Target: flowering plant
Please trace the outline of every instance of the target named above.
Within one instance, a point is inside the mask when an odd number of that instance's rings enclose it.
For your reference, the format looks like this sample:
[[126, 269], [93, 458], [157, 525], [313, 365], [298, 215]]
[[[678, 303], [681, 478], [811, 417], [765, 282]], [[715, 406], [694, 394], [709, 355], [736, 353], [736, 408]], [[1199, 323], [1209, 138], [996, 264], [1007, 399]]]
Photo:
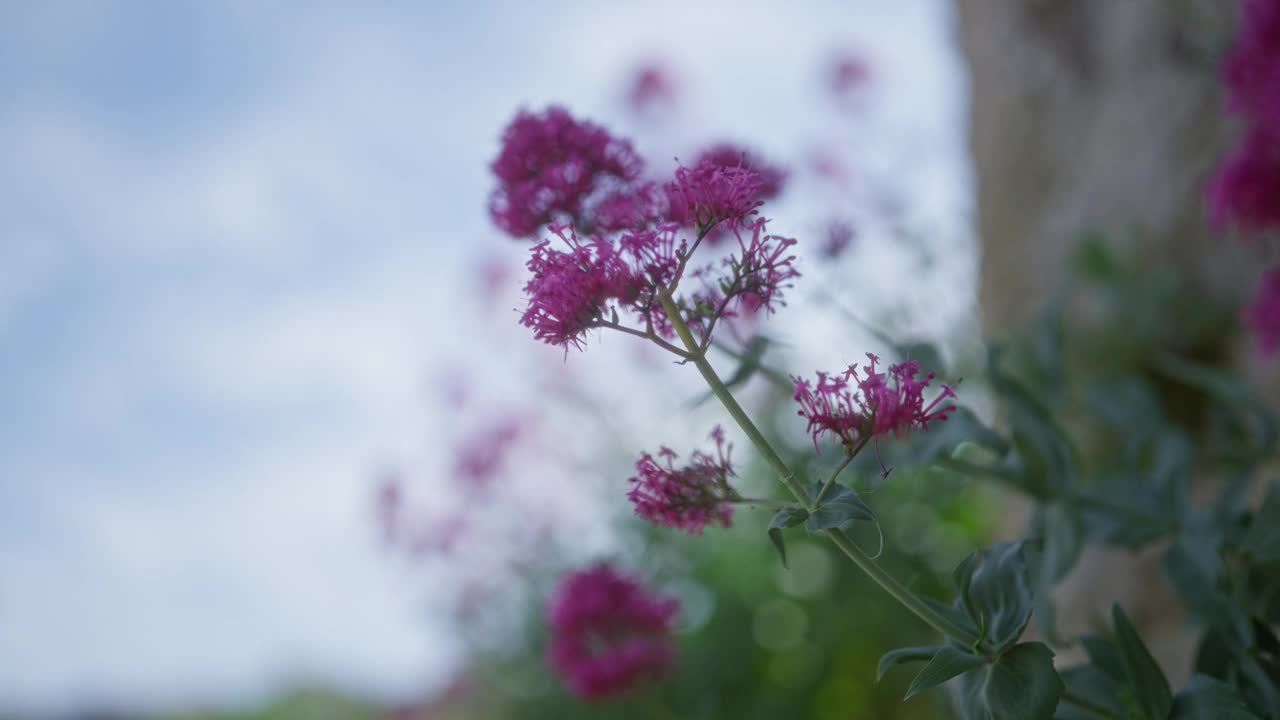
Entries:
[[[1079, 416], [1050, 411], [1045, 388], [1064, 384], [1061, 315], [1048, 312], [1037, 343], [990, 349], [984, 376], [1005, 422], [998, 432], [961, 404], [955, 386], [936, 382], [943, 369], [928, 353], [903, 352], [889, 362], [867, 352], [867, 362], [806, 379], [776, 370], [717, 336], [726, 321], [773, 312], [797, 279], [795, 239], [773, 234], [760, 209], [784, 178], [757, 158], [717, 147], [661, 183], [643, 179], [644, 162], [631, 143], [560, 108], [519, 114], [504, 135], [491, 211], [498, 227], [521, 239], [548, 231], [530, 250], [522, 323], [541, 342], [581, 351], [592, 332], [617, 331], [661, 349], [683, 368], [691, 365], [786, 493], [785, 499], [743, 497], [724, 430], [712, 430], [713, 451], [693, 450], [685, 463], [668, 447], [640, 455], [625, 493], [639, 516], [655, 525], [695, 534], [733, 524], [735, 505], [775, 507], [766, 533], [786, 566], [786, 537], [798, 527], [825, 538], [889, 597], [937, 633], [936, 644], [890, 650], [880, 660], [879, 675], [908, 663], [922, 663], [906, 697], [958, 678], [954, 701], [963, 717], [1020, 720], [1059, 718], [1280, 718], [1280, 582], [1280, 487], [1271, 484], [1260, 507], [1248, 504], [1245, 493], [1262, 464], [1276, 457], [1277, 421], [1272, 409], [1260, 404], [1231, 376], [1150, 343], [1137, 362], [1112, 364], [1104, 375], [1084, 379], [1092, 400]], [[944, 600], [917, 593], [887, 570], [850, 535], [859, 526], [879, 527], [877, 511], [843, 475], [858, 470], [873, 456], [882, 482], [903, 462], [1000, 484], [1025, 496], [1035, 507], [1027, 539], [978, 549], [954, 568], [954, 597]], [[591, 701], [618, 694], [663, 677], [678, 661], [672, 630], [679, 604], [611, 565], [601, 564], [567, 576], [550, 602], [550, 659], [572, 693]], [[1106, 627], [1074, 640], [1059, 637], [1053, 593], [1089, 544], [1135, 549], [1161, 544], [1164, 573], [1201, 632], [1201, 650], [1191, 679], [1176, 692], [1123, 608], [1115, 604]], [[1280, 51], [1280, 3], [1256, 0], [1248, 4], [1246, 28], [1228, 67], [1233, 109], [1251, 118], [1245, 142], [1216, 175], [1208, 196], [1214, 221], [1255, 232], [1280, 225], [1276, 208]], [[835, 451], [836, 465], [824, 478], [795, 469], [739, 400], [709, 358], [717, 348], [787, 389], [817, 453]], [[1243, 317], [1267, 353], [1277, 350], [1280, 281], [1272, 269]], [[1159, 395], [1162, 387], [1212, 410], [1212, 432]], [[1192, 468], [1227, 478], [1209, 503], [1192, 501]], [[1104, 447], [1097, 463], [1082, 463], [1079, 447], [1086, 442]], [[1064, 666], [1054, 649], [1082, 647], [1082, 661]]]

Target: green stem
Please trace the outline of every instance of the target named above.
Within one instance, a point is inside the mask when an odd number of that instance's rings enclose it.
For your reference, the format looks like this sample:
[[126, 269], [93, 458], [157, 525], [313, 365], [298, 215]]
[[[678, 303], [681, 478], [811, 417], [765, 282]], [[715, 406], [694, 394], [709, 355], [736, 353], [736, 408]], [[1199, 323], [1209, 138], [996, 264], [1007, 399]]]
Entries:
[[881, 567], [846, 536], [842, 530], [835, 528], [826, 530], [827, 534], [841, 551], [846, 555], [866, 574], [902, 605], [942, 635], [952, 638], [969, 646], [977, 645], [979, 639], [978, 635], [968, 629], [954, 623], [932, 609]]
[[674, 302], [667, 291], [658, 291], [659, 299], [674, 329], [688, 351], [691, 361], [699, 371], [710, 388], [779, 477], [782, 483], [805, 508], [811, 510], [815, 507], [813, 502], [791, 471], [743, 409], [706, 359]]
[[[805, 508], [811, 511], [817, 506], [792, 472], [743, 409], [706, 359], [668, 292], [660, 290], [659, 298], [675, 331], [691, 355], [690, 361], [694, 363], [714, 393], [788, 489]], [[839, 529], [831, 529], [826, 531], [836, 545], [865, 573], [903, 606], [940, 633], [969, 645], [975, 645], [979, 639], [976, 634], [954, 623], [927, 605], [882, 568], [859, 548]]]
[[1065, 689], [1061, 696], [1062, 700], [1108, 720], [1123, 720], [1122, 716], [1107, 708], [1094, 703], [1073, 693]]
[[866, 444], [865, 438], [855, 451], [846, 455], [845, 459], [840, 463], [818, 493], [815, 502], [820, 504], [822, 500], [840, 474], [852, 461], [856, 455], [858, 450]]
[[752, 498], [737, 498], [723, 501], [730, 504], [751, 505], [760, 505], [775, 508], [781, 508], [791, 505], [789, 503], [774, 499]]

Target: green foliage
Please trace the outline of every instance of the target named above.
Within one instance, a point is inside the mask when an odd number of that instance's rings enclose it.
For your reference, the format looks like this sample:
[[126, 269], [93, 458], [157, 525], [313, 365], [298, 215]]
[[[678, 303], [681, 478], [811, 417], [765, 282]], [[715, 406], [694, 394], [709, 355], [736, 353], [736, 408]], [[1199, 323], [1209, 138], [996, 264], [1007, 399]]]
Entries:
[[[1166, 541], [1161, 563], [1168, 583], [1204, 633], [1192, 682], [1176, 695], [1122, 609], [1114, 609], [1115, 637], [1088, 636], [1080, 639], [1090, 663], [1061, 671], [1069, 695], [1057, 710], [1025, 717], [1096, 718], [1280, 717], [1280, 643], [1273, 629], [1280, 617], [1280, 492], [1272, 485], [1262, 506], [1251, 511], [1245, 497], [1261, 465], [1277, 457], [1277, 415], [1232, 375], [1182, 353], [1203, 343], [1208, 347], [1227, 324], [1204, 322], [1215, 314], [1202, 308], [1181, 327], [1162, 320], [1176, 304], [1176, 282], [1165, 276], [1142, 277], [1095, 243], [1083, 255], [1091, 290], [1124, 302], [1124, 309], [1104, 316], [1104, 323], [1083, 329], [1063, 323], [1064, 296], [1058, 297], [1021, 344], [990, 353], [987, 372], [1009, 430], [1010, 452], [997, 462], [938, 463], [976, 478], [993, 479], [1030, 497], [1036, 504], [1028, 534], [1038, 542], [1027, 563], [1035, 617], [1051, 642], [1059, 642], [1049, 593], [1074, 566], [1087, 542], [1136, 549]], [[964, 575], [982, 564], [974, 560], [959, 569], [956, 581], [969, 616], [986, 623]], [[1192, 477], [1222, 477], [1222, 486], [1207, 504], [1192, 501]], [[1101, 344], [1116, 352], [1086, 354], [1083, 349]], [[1005, 582], [1006, 597], [1020, 596]], [[994, 643], [992, 627], [983, 627]]]
[[911, 682], [904, 699], [909, 699], [916, 694], [941, 684], [957, 676], [986, 664], [987, 660], [966, 650], [950, 646], [940, 647], [927, 664]]
[[802, 508], [789, 506], [779, 510], [770, 521], [768, 528], [768, 535], [776, 549], [783, 566], [787, 567], [786, 549], [782, 529], [790, 528], [805, 522], [809, 515], [808, 511]]
[[805, 522], [806, 529], [812, 533], [833, 528], [849, 529], [856, 520], [875, 522], [875, 515], [871, 509], [852, 489], [839, 485], [834, 485], [818, 507], [810, 514]]
[[960, 699], [961, 716], [969, 720], [1033, 720], [1052, 717], [1066, 686], [1053, 666], [1053, 652], [1045, 643], [1031, 642], [1016, 645], [987, 665], [961, 676]]
[[1250, 712], [1234, 687], [1204, 675], [1193, 675], [1185, 688], [1174, 699], [1170, 720], [1257, 720], [1258, 716]]
[[1024, 553], [1025, 543], [1002, 543], [972, 554], [955, 570], [955, 579], [962, 605], [971, 621], [978, 627], [983, 641], [989, 643], [992, 654], [1000, 654], [1017, 642], [1031, 617], [1033, 606], [1029, 570]]
[[1173, 696], [1168, 681], [1120, 606], [1115, 605], [1112, 612], [1116, 635], [1116, 642], [1122, 658], [1127, 687], [1135, 699], [1142, 718], [1148, 720], [1165, 720], [1172, 710]]

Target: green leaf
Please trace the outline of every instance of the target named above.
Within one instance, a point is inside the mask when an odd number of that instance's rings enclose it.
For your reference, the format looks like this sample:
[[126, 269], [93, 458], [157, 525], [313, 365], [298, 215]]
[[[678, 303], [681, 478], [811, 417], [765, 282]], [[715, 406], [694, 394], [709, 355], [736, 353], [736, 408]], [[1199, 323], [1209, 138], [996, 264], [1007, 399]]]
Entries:
[[973, 635], [978, 636], [982, 633], [963, 609], [953, 604], [945, 604], [929, 596], [916, 594], [916, 597], [936, 612], [943, 616], [955, 625], [971, 630]]
[[780, 557], [783, 566], [787, 568], [786, 552], [782, 529], [793, 527], [805, 521], [808, 516], [808, 512], [802, 508], [791, 506], [780, 509], [773, 517], [768, 527], [768, 534]]
[[909, 699], [918, 693], [941, 684], [961, 674], [986, 664], [986, 659], [982, 657], [952, 646], [944, 646], [937, 651], [929, 662], [916, 676], [911, 683], [903, 699]]
[[970, 592], [974, 571], [982, 557], [979, 551], [975, 551], [966, 557], [956, 568], [953, 572], [953, 580], [957, 588], [959, 600], [969, 619], [983, 631], [984, 621], [983, 617], [973, 600]]
[[1257, 716], [1250, 712], [1246, 704], [1234, 687], [1208, 676], [1197, 674], [1192, 676], [1187, 685], [1175, 698], [1170, 720], [1258, 720]]
[[[1112, 711], [1117, 718], [1127, 716], [1116, 680], [1092, 665], [1079, 665], [1059, 671], [1068, 692], [1095, 705]], [[1098, 714], [1083, 709], [1075, 705], [1064, 701], [1060, 705], [1055, 716], [1055, 720], [1097, 720]]]
[[1116, 634], [1116, 641], [1123, 659], [1126, 677], [1145, 719], [1152, 720], [1167, 720], [1172, 707], [1173, 697], [1168, 681], [1121, 607], [1113, 604], [1113, 618]]
[[1024, 543], [1001, 543], [979, 551], [971, 555], [957, 568], [955, 576], [964, 606], [972, 619], [993, 643], [998, 653], [1015, 644], [1031, 618], [1033, 595], [1024, 554]]
[[1056, 292], [1045, 304], [1027, 335], [1029, 356], [1035, 380], [1040, 387], [1052, 388], [1056, 387], [1060, 388], [1063, 384], [1064, 365], [1062, 357], [1062, 349], [1064, 334], [1064, 324], [1063, 311], [1066, 300], [1062, 292]]
[[1237, 658], [1240, 672], [1253, 688], [1255, 698], [1249, 700], [1254, 709], [1265, 711], [1265, 715], [1270, 718], [1280, 718], [1280, 692], [1271, 676], [1253, 656], [1241, 654]]
[[1162, 567], [1173, 589], [1191, 613], [1207, 624], [1225, 625], [1233, 620], [1231, 601], [1218, 590], [1218, 579], [1222, 571], [1222, 563], [1210, 538], [1184, 533], [1165, 553], [1162, 559]]
[[1002, 436], [991, 429], [978, 418], [968, 407], [958, 407], [944, 422], [930, 425], [928, 432], [920, 434], [919, 443], [912, 447], [911, 460], [917, 464], [927, 464], [941, 458], [949, 456], [962, 443], [970, 442], [1002, 456], [1008, 452], [1009, 444]]
[[1167, 377], [1199, 390], [1212, 399], [1223, 413], [1225, 424], [1220, 430], [1223, 453], [1230, 458], [1247, 463], [1266, 458], [1274, 454], [1280, 434], [1280, 421], [1275, 412], [1247, 385], [1237, 378], [1218, 369], [1199, 365], [1171, 355], [1163, 355], [1153, 360], [1152, 366]]
[[1034, 517], [1032, 535], [1041, 538], [1042, 548], [1033, 571], [1035, 610], [1038, 623], [1048, 637], [1056, 642], [1055, 619], [1055, 609], [1052, 600], [1052, 589], [1077, 563], [1083, 544], [1083, 535], [1080, 518], [1072, 509], [1060, 503], [1038, 506]]
[[1043, 642], [1019, 643], [985, 668], [962, 675], [961, 688], [961, 701], [965, 716], [974, 720], [1051, 720], [1066, 686], [1053, 665], [1054, 653]]
[[821, 505], [810, 514], [805, 524], [807, 530], [814, 532], [832, 528], [845, 528], [857, 520], [875, 521], [875, 515], [869, 506], [852, 490], [842, 485], [835, 485]]
[[1000, 398], [1011, 431], [1016, 457], [1010, 458], [1011, 468], [1020, 472], [1023, 489], [1034, 497], [1049, 498], [1074, 485], [1076, 470], [1073, 446], [1055, 422], [1051, 413], [1024, 386], [1002, 371], [999, 366], [1000, 348], [993, 347], [988, 354], [988, 374], [992, 388]]
[[1116, 378], [1109, 378], [1091, 382], [1084, 388], [1084, 403], [1091, 416], [1107, 429], [1128, 434], [1153, 435], [1164, 426], [1165, 420], [1159, 393], [1148, 380], [1141, 377], [1127, 376]]
[[1103, 673], [1113, 681], [1119, 683], [1124, 682], [1126, 678], [1124, 664], [1124, 659], [1116, 645], [1109, 639], [1094, 635], [1087, 635], [1080, 638], [1083, 647], [1090, 661], [1091, 665]]
[[896, 665], [909, 662], [921, 662], [930, 660], [943, 647], [935, 646], [915, 646], [895, 649], [885, 653], [879, 660], [876, 679], [878, 683], [887, 670]]
[[1263, 504], [1253, 518], [1248, 533], [1242, 543], [1242, 549], [1259, 562], [1269, 564], [1280, 562], [1280, 483], [1273, 482], [1269, 485], [1267, 494]]

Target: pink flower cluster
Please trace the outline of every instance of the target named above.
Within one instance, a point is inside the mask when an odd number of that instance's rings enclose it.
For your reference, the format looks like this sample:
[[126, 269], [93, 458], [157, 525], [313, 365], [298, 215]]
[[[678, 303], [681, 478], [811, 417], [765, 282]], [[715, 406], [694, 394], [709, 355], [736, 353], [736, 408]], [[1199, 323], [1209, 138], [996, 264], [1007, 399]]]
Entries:
[[634, 579], [620, 573], [607, 564], [602, 563], [588, 569], [571, 574], [564, 578], [547, 607], [547, 620], [552, 634], [548, 654], [549, 662], [575, 695], [588, 700], [601, 699], [624, 692], [646, 681], [656, 679], [668, 672], [674, 663], [675, 651], [671, 623], [679, 608], [676, 600], [651, 591]]
[[944, 421], [955, 408], [952, 404], [942, 405], [944, 400], [956, 397], [951, 388], [943, 384], [942, 391], [929, 404], [925, 404], [924, 393], [935, 376], [932, 372], [919, 379], [920, 366], [917, 361], [909, 360], [889, 367], [887, 373], [877, 371], [878, 356], [867, 353], [870, 363], [863, 366], [861, 375], [856, 364], [839, 374], [818, 372], [816, 385], [799, 378], [793, 378], [795, 385], [793, 399], [801, 406], [797, 413], [808, 421], [807, 431], [813, 438], [816, 450], [821, 436], [831, 434], [843, 444], [847, 452], [851, 452], [868, 439], [891, 435], [902, 438], [914, 429], [927, 430], [929, 422]]
[[732, 280], [728, 287], [731, 295], [736, 293], [751, 300], [750, 306], [753, 310], [762, 307], [771, 312], [775, 309], [774, 302], [783, 290], [791, 286], [789, 281], [799, 276], [793, 265], [796, 256], [786, 253], [798, 243], [795, 239], [766, 234], [766, 221], [758, 219], [743, 230], [733, 229], [739, 248], [738, 253], [727, 258], [725, 263], [731, 271]]
[[1219, 227], [1234, 226], [1246, 232], [1256, 233], [1280, 227], [1280, 0], [1249, 0], [1244, 4], [1239, 33], [1223, 67], [1228, 96], [1228, 107], [1246, 120], [1246, 130], [1242, 142], [1220, 165], [1211, 183], [1208, 196], [1212, 221]]
[[454, 475], [465, 483], [468, 490], [474, 492], [486, 490], [496, 478], [507, 456], [523, 430], [522, 420], [510, 417], [500, 417], [488, 425], [460, 439], [455, 451], [454, 464]]
[[864, 89], [870, 77], [870, 69], [865, 60], [857, 55], [849, 54], [840, 54], [831, 59], [828, 72], [828, 87], [833, 97], [840, 99], [846, 99]]
[[768, 163], [745, 148], [735, 144], [722, 142], [712, 145], [702, 152], [694, 163], [695, 167], [701, 165], [717, 166], [723, 168], [734, 168], [739, 167], [754, 171], [758, 178], [757, 198], [762, 201], [774, 198], [781, 192], [787, 176], [786, 170]]
[[1264, 354], [1273, 355], [1280, 351], [1280, 268], [1274, 268], [1262, 274], [1254, 301], [1244, 310], [1244, 321], [1257, 333], [1259, 348]]
[[533, 236], [544, 225], [559, 219], [576, 219], [586, 199], [604, 178], [630, 182], [638, 178], [643, 169], [643, 162], [627, 140], [617, 138], [604, 129], [589, 122], [576, 120], [563, 108], [551, 107], [540, 113], [520, 112], [504, 132], [501, 152], [490, 167], [500, 182], [490, 201], [490, 213], [498, 226], [513, 237]]
[[527, 266], [532, 276], [524, 289], [530, 300], [519, 322], [533, 330], [536, 338], [541, 341], [566, 347], [571, 344], [581, 347], [581, 336], [603, 318], [607, 306], [611, 301], [626, 306], [640, 295], [642, 280], [615, 246], [602, 238], [594, 238], [582, 243], [570, 227], [553, 225], [551, 229], [569, 249], [564, 250], [551, 247], [550, 240], [534, 245]]
[[[1246, 128], [1242, 142], [1219, 166], [1210, 184], [1208, 197], [1212, 222], [1219, 227], [1234, 226], [1248, 233], [1260, 233], [1280, 229], [1280, 0], [1247, 0], [1244, 4], [1237, 36], [1225, 63], [1224, 76], [1230, 109], [1245, 118]], [[1280, 351], [1280, 269], [1273, 269], [1262, 276], [1255, 299], [1244, 311], [1244, 321], [1257, 333], [1260, 350], [1269, 355]]]
[[675, 105], [679, 95], [677, 85], [670, 71], [661, 64], [649, 63], [636, 68], [631, 78], [626, 94], [626, 101], [631, 110], [638, 115], [646, 115]]
[[798, 276], [789, 249], [796, 241], [766, 233], [766, 220], [756, 217], [761, 198], [777, 192], [784, 175], [732, 146], [717, 146], [692, 167], [680, 167], [666, 185], [636, 179], [641, 163], [625, 141], [617, 140], [590, 123], [575, 121], [562, 110], [553, 107], [541, 115], [520, 114], [506, 131], [502, 153], [493, 166], [501, 184], [495, 193], [494, 220], [517, 236], [531, 231], [555, 215], [568, 223], [549, 222], [548, 229], [560, 242], [544, 241], [533, 246], [527, 266], [531, 276], [524, 289], [529, 301], [519, 320], [541, 340], [553, 345], [581, 347], [583, 335], [594, 327], [617, 326], [622, 316], [640, 323], [632, 332], [672, 337], [672, 325], [659, 300], [659, 293], [672, 292], [698, 243], [680, 237], [682, 228], [694, 228], [703, 238], [714, 228], [739, 237], [739, 251], [719, 264], [689, 268], [703, 286], [690, 301], [673, 297], [690, 324], [702, 329], [704, 339], [719, 317], [734, 316], [740, 307], [773, 309], [790, 280]]
[[710, 435], [716, 445], [715, 455], [694, 450], [689, 463], [679, 468], [675, 467], [676, 453], [666, 447], [659, 448], [658, 456], [664, 463], [645, 452], [636, 463], [636, 475], [628, 480], [634, 485], [627, 495], [635, 507], [636, 514], [656, 525], [685, 530], [691, 534], [700, 534], [705, 527], [716, 524], [728, 528], [731, 524], [733, 509], [731, 502], [739, 497], [729, 483], [729, 478], [735, 475], [729, 456], [732, 446], [726, 445], [723, 431], [718, 425]]
[[856, 229], [853, 224], [843, 221], [833, 221], [828, 226], [825, 241], [821, 246], [820, 253], [825, 259], [835, 259], [841, 256], [852, 244], [856, 236]]
[[1224, 67], [1224, 77], [1229, 93], [1228, 103], [1231, 110], [1276, 130], [1280, 124], [1280, 19], [1280, 3], [1275, 0], [1246, 0], [1241, 14], [1239, 31]]
[[681, 167], [677, 169], [674, 180], [667, 186], [671, 219], [704, 232], [722, 223], [729, 228], [743, 226], [763, 202], [760, 198], [763, 186], [759, 173], [752, 169], [741, 165], [727, 166], [705, 159], [691, 167]]

